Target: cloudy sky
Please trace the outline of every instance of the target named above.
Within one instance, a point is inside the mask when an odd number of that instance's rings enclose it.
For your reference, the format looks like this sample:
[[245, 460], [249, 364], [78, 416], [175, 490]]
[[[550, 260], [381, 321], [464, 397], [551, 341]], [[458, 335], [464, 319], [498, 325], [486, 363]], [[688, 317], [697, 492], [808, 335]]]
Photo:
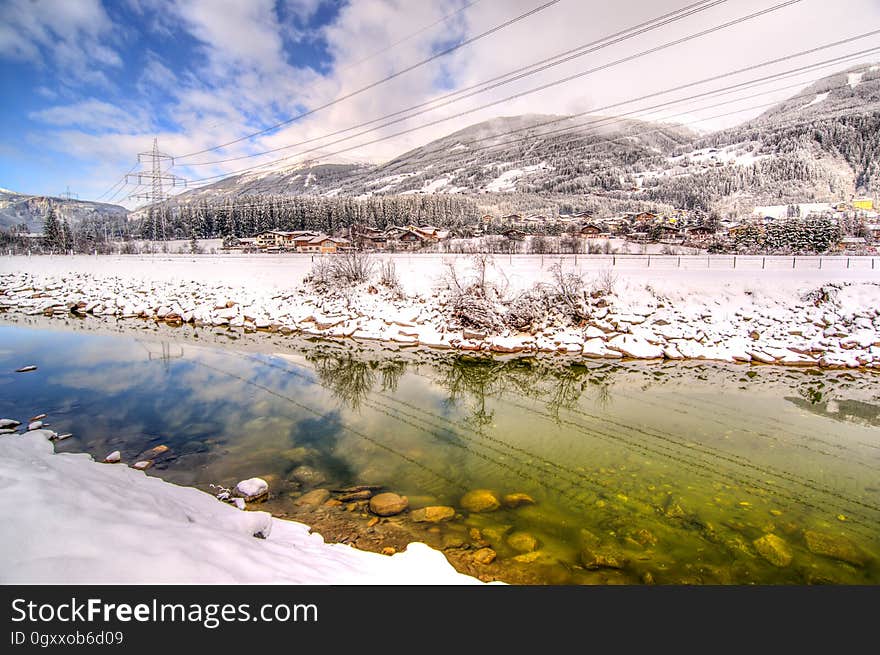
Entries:
[[[631, 112], [721, 86], [875, 47], [877, 35], [721, 81], [634, 103], [638, 97], [861, 34], [880, 27], [879, 0], [804, 0], [766, 15], [619, 64], [615, 62], [777, 4], [783, 0], [721, 0], [689, 16], [471, 97], [451, 96], [456, 101], [401, 122], [353, 138], [366, 127], [333, 136], [326, 135], [427, 102], [587, 44], [692, 4], [696, 0], [560, 0], [524, 19], [364, 91], [359, 90], [541, 6], [550, 0], [104, 0], [0, 0], [0, 77], [4, 91], [0, 127], [0, 186], [22, 192], [56, 195], [68, 186], [82, 198], [97, 198], [130, 169], [156, 136], [161, 150], [179, 157], [171, 172], [195, 181], [260, 165], [289, 166], [308, 158], [323, 161], [383, 161], [435, 138], [496, 115]], [[643, 116], [680, 121], [700, 129], [720, 128], [761, 112], [767, 103], [794, 94], [813, 79], [860, 62], [880, 59], [876, 53], [741, 93], [752, 98], [720, 109], [699, 111], [708, 101], [694, 101]], [[603, 69], [531, 94], [533, 88], [606, 65]], [[315, 112], [253, 138], [242, 138], [311, 110]], [[133, 186], [105, 196], [121, 202]], [[239, 141], [218, 150], [183, 156], [235, 140]], [[274, 154], [234, 159], [274, 149]], [[739, 115], [712, 118], [738, 108]]]

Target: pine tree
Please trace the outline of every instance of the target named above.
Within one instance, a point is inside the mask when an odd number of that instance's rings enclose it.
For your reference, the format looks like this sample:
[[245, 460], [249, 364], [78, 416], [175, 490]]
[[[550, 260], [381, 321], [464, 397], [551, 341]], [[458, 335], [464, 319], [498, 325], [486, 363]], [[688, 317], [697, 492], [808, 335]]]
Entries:
[[62, 219], [60, 226], [60, 240], [59, 247], [62, 251], [67, 252], [73, 248], [73, 241], [71, 229], [66, 219]]
[[62, 229], [57, 219], [54, 206], [50, 205], [48, 213], [44, 220], [44, 227], [43, 234], [46, 247], [52, 251], [62, 247]]

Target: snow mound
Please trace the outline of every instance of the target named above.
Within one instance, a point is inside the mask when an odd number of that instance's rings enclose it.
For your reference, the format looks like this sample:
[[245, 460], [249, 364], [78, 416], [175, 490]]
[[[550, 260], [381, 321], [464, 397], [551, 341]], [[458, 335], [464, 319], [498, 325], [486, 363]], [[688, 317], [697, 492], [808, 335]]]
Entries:
[[[41, 432], [0, 438], [0, 484], [4, 493], [4, 538], [0, 544], [0, 584], [132, 584], [155, 583], [216, 584], [232, 583], [337, 584], [459, 584], [479, 582], [454, 570], [441, 553], [419, 543], [410, 544], [406, 551], [389, 557], [338, 544], [327, 544], [304, 524], [272, 518], [265, 512], [240, 511], [197, 489], [174, 485], [125, 466], [96, 463], [86, 454], [55, 454], [52, 443]], [[257, 531], [269, 538], [253, 538]]]

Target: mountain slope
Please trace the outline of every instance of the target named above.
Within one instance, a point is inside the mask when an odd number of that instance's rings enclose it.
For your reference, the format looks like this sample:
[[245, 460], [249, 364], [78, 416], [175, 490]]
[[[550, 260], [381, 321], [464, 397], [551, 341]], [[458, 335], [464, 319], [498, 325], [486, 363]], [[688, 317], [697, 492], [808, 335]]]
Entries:
[[475, 196], [482, 207], [532, 211], [548, 205], [612, 211], [627, 203], [652, 203], [738, 214], [761, 204], [840, 200], [859, 194], [878, 194], [880, 177], [880, 65], [864, 64], [829, 75], [740, 126], [701, 136], [681, 126], [613, 117], [534, 115], [500, 117], [473, 125], [411, 150], [382, 165], [299, 165], [283, 170], [239, 175], [182, 195], [174, 202], [187, 204], [202, 199], [215, 203], [241, 197], [272, 196], [355, 197], [419, 194], [461, 194]]
[[5, 189], [0, 189], [0, 228], [6, 229], [25, 224], [27, 232], [42, 232], [44, 218], [48, 213], [50, 206], [55, 208], [58, 218], [66, 220], [73, 226], [87, 221], [124, 220], [129, 212], [125, 208], [117, 205], [47, 196], [26, 195]]

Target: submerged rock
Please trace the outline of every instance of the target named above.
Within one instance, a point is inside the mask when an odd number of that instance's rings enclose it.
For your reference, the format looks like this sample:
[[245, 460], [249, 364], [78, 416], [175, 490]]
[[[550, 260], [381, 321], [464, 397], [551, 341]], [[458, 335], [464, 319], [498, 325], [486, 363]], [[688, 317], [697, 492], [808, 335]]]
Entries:
[[430, 506], [421, 509], [413, 510], [410, 515], [413, 521], [420, 522], [436, 523], [449, 520], [453, 518], [455, 514], [455, 508], [446, 506]]
[[366, 500], [370, 499], [373, 494], [372, 490], [365, 489], [363, 490], [353, 491], [340, 496], [339, 499], [342, 503], [355, 501]]
[[461, 498], [460, 503], [463, 508], [468, 511], [478, 513], [496, 511], [500, 506], [500, 501], [493, 491], [485, 489], [477, 489], [468, 492]]
[[144, 459], [154, 459], [158, 456], [168, 451], [169, 447], [163, 444], [150, 449], [143, 454]]
[[516, 508], [525, 505], [535, 504], [535, 501], [532, 497], [525, 493], [516, 492], [504, 495], [503, 498], [503, 503], [505, 507], [512, 508]]
[[842, 561], [858, 566], [862, 566], [866, 564], [869, 558], [851, 541], [847, 538], [839, 535], [832, 535], [814, 531], [806, 530], [803, 535], [810, 552]]
[[519, 531], [521, 532], [514, 532], [507, 537], [507, 544], [513, 549], [521, 553], [528, 553], [537, 550], [539, 542], [531, 533]]
[[580, 554], [580, 558], [584, 567], [591, 570], [606, 568], [613, 569], [623, 569], [628, 563], [628, 559], [620, 553], [609, 546], [594, 548], [587, 547], [583, 548]]
[[318, 470], [308, 465], [301, 465], [294, 468], [289, 477], [305, 486], [314, 486], [322, 484], [326, 481], [326, 476]]
[[269, 485], [264, 479], [255, 477], [241, 481], [237, 484], [234, 490], [235, 495], [242, 498], [247, 502], [253, 502], [263, 500], [268, 496], [269, 490]]
[[330, 492], [326, 489], [320, 488], [309, 491], [298, 498], [294, 502], [295, 505], [306, 507], [316, 507], [321, 505], [327, 501], [330, 497]]
[[780, 568], [789, 566], [793, 558], [791, 551], [787, 543], [782, 539], [774, 534], [770, 533], [758, 539], [753, 542], [754, 547], [762, 557], [773, 565]]
[[380, 516], [390, 516], [399, 514], [407, 509], [409, 500], [405, 497], [391, 492], [385, 492], [372, 497], [369, 504], [371, 512]]

